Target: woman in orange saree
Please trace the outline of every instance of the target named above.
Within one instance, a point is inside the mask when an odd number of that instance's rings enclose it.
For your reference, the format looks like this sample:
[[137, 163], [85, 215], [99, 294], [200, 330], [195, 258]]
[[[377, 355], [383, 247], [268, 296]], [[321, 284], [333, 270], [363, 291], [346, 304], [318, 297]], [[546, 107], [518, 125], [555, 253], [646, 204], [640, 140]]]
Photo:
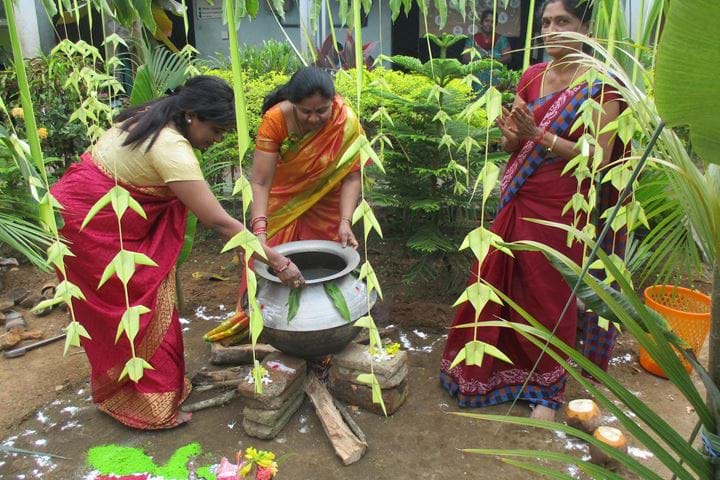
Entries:
[[[161, 429], [175, 427], [191, 417], [178, 409], [191, 390], [185, 375], [182, 332], [175, 303], [175, 265], [184, 241], [187, 212], [192, 211], [202, 223], [213, 228], [225, 237], [232, 237], [244, 228], [240, 222], [228, 215], [215, 198], [204, 179], [193, 148], [203, 150], [219, 140], [224, 132], [235, 125], [233, 93], [228, 84], [216, 78], [200, 76], [191, 79], [171, 95], [123, 112], [116, 119], [116, 125], [107, 131], [82, 157], [82, 161], [72, 165], [52, 188], [52, 194], [61, 204], [64, 223], [60, 233], [75, 254], [65, 257], [65, 278], [80, 288], [86, 298], [72, 302], [75, 318], [91, 336], [81, 340], [91, 366], [92, 397], [99, 409], [127, 426], [140, 429]], [[145, 218], [129, 208], [121, 219], [122, 243], [118, 230], [118, 218], [109, 205], [101, 209], [85, 227], [82, 222], [94, 205], [116, 185], [116, 180], [144, 210]], [[136, 265], [126, 290], [115, 274], [102, 283], [106, 267], [122, 249], [148, 256], [156, 265]], [[146, 307], [148, 311], [140, 315], [138, 331], [132, 346], [126, 337], [116, 336], [120, 322], [129, 305]], [[132, 353], [152, 365], [137, 382], [121, 374]], [[299, 272], [293, 264], [278, 274], [286, 284], [303, 280]], [[288, 259], [267, 248], [268, 261], [278, 270], [289, 263]]]
[[297, 71], [288, 83], [267, 97], [263, 106], [263, 117], [257, 135], [252, 174], [253, 201], [251, 226], [255, 234], [272, 246], [296, 240], [316, 239], [333, 240], [357, 249], [358, 243], [351, 229], [351, 218], [360, 194], [360, 171], [359, 159], [354, 159], [338, 168], [338, 163], [345, 152], [361, 133], [358, 117], [335, 92], [331, 76], [320, 68], [308, 67]]

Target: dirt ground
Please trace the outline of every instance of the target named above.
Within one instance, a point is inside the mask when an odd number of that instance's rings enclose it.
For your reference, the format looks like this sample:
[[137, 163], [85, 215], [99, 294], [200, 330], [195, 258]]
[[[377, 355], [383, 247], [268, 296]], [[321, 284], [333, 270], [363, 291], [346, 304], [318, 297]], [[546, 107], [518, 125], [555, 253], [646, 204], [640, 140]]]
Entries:
[[[448, 299], [431, 290], [417, 293], [390, 278], [383, 282], [386, 300], [378, 311], [378, 323], [398, 325], [396, 338], [410, 354], [409, 399], [396, 414], [386, 419], [360, 410], [353, 412], [370, 445], [364, 459], [346, 468], [335, 455], [308, 400], [276, 439], [264, 442], [247, 437], [242, 430], [242, 401], [237, 399], [225, 406], [195, 413], [190, 423], [172, 431], [148, 432], [129, 430], [95, 409], [91, 401], [86, 358], [78, 348], [64, 358], [62, 341], [30, 352], [17, 359], [0, 358], [0, 445], [62, 455], [67, 460], [0, 453], [0, 479], [92, 479], [85, 463], [87, 450], [94, 446], [111, 443], [142, 447], [162, 465], [177, 448], [198, 441], [216, 462], [222, 456], [232, 457], [238, 448], [250, 446], [271, 450], [283, 459], [278, 479], [437, 479], [486, 478], [525, 479], [529, 476], [491, 457], [461, 452], [465, 448], [538, 448], [568, 452], [580, 457], [587, 456], [587, 446], [560, 434], [495, 424], [449, 415], [459, 410], [437, 382], [437, 373], [445, 337], [444, 330], [453, 320]], [[181, 317], [185, 334], [186, 363], [189, 376], [208, 364], [209, 348], [201, 335], [230, 313], [237, 298], [237, 268], [232, 265], [230, 255], [220, 255], [218, 241], [203, 241], [180, 271], [186, 307]], [[672, 424], [681, 435], [688, 436], [696, 420], [694, 413], [670, 382], [653, 376], [638, 367], [636, 345], [627, 335], [620, 338], [610, 372]], [[5, 289], [21, 286], [34, 291], [52, 276], [22, 266], [5, 274]], [[37, 318], [25, 310], [31, 328], [42, 329], [47, 337], [60, 332], [66, 322], [66, 313], [56, 310], [47, 317]], [[660, 473], [664, 469], [640, 444], [632, 447], [631, 454]], [[210, 281], [206, 275], [194, 279], [193, 272], [214, 273], [230, 278], [226, 281]], [[585, 397], [578, 385], [570, 381], [566, 398]], [[384, 261], [384, 276], [392, 276], [402, 265]], [[508, 405], [485, 409], [483, 413], [508, 414]], [[511, 415], [528, 415], [526, 405], [517, 405]], [[580, 478], [576, 467], [569, 466], [565, 472]], [[607, 416], [606, 424], [614, 425], [614, 417]]]

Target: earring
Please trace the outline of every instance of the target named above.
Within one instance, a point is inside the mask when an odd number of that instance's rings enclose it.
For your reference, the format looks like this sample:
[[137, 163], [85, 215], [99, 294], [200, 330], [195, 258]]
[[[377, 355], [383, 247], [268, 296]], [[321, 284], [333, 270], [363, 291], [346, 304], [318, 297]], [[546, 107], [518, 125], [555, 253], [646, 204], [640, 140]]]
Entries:
[[192, 122], [191, 118], [187, 118], [187, 124], [191, 124]]

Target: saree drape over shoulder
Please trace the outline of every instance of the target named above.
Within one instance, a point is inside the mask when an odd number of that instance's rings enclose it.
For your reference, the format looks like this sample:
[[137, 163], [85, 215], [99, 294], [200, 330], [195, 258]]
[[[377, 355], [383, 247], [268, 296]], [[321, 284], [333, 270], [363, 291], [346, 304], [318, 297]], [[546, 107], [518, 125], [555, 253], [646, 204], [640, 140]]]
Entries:
[[[441, 364], [440, 383], [457, 399], [460, 406], [486, 406], [519, 399], [556, 409], [562, 403], [566, 377], [564, 369], [548, 355], [542, 356], [526, 387], [521, 390], [541, 351], [512, 329], [483, 326], [477, 329], [477, 339], [495, 346], [513, 360], [510, 364], [486, 355], [481, 366], [467, 366], [464, 362], [450, 370], [451, 363], [465, 344], [473, 339], [473, 328], [450, 329]], [[566, 162], [532, 141], [526, 141], [510, 158], [501, 182], [500, 209], [490, 229], [508, 242], [530, 240], [541, 242], [561, 252], [580, 264], [582, 260], [582, 245], [576, 242], [569, 248], [566, 243], [566, 234], [563, 230], [534, 223], [526, 219], [539, 219], [571, 225], [573, 212], [563, 213], [564, 207], [578, 190], [577, 179], [570, 174], [561, 175]], [[574, 347], [578, 325], [575, 300], [564, 316], [559, 318], [572, 290], [542, 254], [537, 252], [514, 252], [514, 258], [492, 249], [481, 266], [475, 261], [468, 283], [477, 282], [478, 275], [505, 293], [551, 331], [560, 320], [555, 336]], [[529, 68], [523, 75], [518, 86], [518, 93], [529, 106], [539, 127], [566, 139], [577, 141], [582, 129], [569, 133], [582, 103], [589, 98], [601, 99], [602, 86], [584, 84], [542, 97], [539, 93], [546, 64], [540, 64]], [[594, 361], [605, 368], [617, 335], [613, 327], [603, 331], [592, 318], [584, 326], [584, 352]], [[493, 321], [499, 317], [513, 322], [527, 323], [510, 307], [489, 303], [480, 314], [480, 321]], [[467, 301], [458, 309], [453, 325], [472, 323], [475, 319], [475, 310]], [[606, 88], [602, 96], [603, 102], [618, 100], [618, 95]], [[617, 159], [622, 156], [623, 146], [617, 141], [611, 158]], [[582, 184], [579, 191], [587, 197], [588, 185]], [[619, 239], [614, 246], [619, 250], [624, 250], [624, 243]]]
[[318, 130], [296, 140], [290, 137], [284, 116], [279, 104], [271, 108], [263, 116], [256, 140], [256, 149], [272, 153], [278, 153], [279, 157], [269, 195], [268, 210], [268, 244], [272, 246], [291, 241], [311, 239], [338, 240], [338, 229], [340, 210], [340, 197], [342, 180], [350, 173], [360, 169], [359, 158], [336, 168], [345, 151], [358, 137], [361, 131], [357, 116], [344, 102], [340, 96], [335, 96], [332, 105], [332, 114], [328, 123]]
[[76, 256], [64, 258], [68, 280], [78, 285], [86, 297], [86, 301], [72, 301], [76, 318], [89, 332], [91, 339], [81, 339], [90, 363], [93, 400], [101, 410], [128, 426], [143, 429], [169, 428], [177, 424], [178, 406], [189, 394], [190, 386], [184, 376], [183, 339], [175, 303], [175, 264], [183, 243], [187, 210], [166, 186], [152, 187], [138, 187], [122, 184], [141, 205], [148, 216], [145, 220], [129, 208], [122, 219], [123, 249], [145, 254], [157, 263], [157, 267], [139, 265], [127, 288], [130, 305], [144, 305], [151, 310], [140, 317], [140, 329], [135, 340], [135, 354], [148, 361], [154, 369], [146, 369], [141, 380], [135, 383], [126, 378], [119, 380], [120, 373], [132, 354], [127, 337], [122, 336], [115, 342], [118, 325], [127, 305], [121, 281], [115, 275], [98, 289], [98, 285], [106, 266], [120, 250], [117, 217], [109, 205], [98, 213], [81, 232], [80, 227], [84, 218], [93, 205], [115, 185], [114, 181], [86, 152], [81, 162], [71, 166], [59, 182], [53, 186], [52, 193], [62, 205], [63, 227], [60, 232]]

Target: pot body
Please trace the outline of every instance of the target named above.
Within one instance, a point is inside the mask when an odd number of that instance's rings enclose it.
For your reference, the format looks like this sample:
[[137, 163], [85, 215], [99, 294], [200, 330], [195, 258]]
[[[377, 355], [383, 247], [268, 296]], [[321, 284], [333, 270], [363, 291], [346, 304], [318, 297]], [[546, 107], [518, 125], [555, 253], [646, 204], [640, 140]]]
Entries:
[[[263, 317], [264, 324], [263, 337], [274, 347], [286, 353], [303, 358], [312, 358], [339, 352], [359, 333], [360, 328], [353, 325], [354, 321], [365, 315], [376, 301], [375, 291], [368, 300], [366, 284], [358, 279], [354, 272], [360, 261], [358, 253], [335, 242], [311, 240], [287, 243], [276, 247], [277, 251], [293, 260], [306, 278], [306, 286], [301, 289], [297, 314], [288, 322], [289, 297], [291, 289], [279, 282], [273, 271], [265, 265], [255, 268], [259, 278], [257, 298]], [[348, 322], [340, 314], [325, 290], [325, 285], [330, 282], [334, 283], [346, 301], [352, 322]]]

